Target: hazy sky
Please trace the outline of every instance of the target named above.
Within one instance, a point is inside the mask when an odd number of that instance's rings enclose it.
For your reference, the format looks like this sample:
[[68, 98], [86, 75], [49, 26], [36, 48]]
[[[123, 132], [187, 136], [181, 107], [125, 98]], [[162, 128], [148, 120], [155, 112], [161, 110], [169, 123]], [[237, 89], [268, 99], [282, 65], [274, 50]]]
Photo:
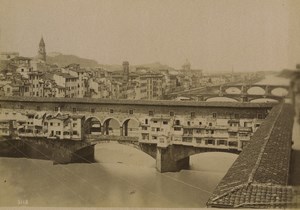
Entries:
[[[277, 70], [294, 67], [298, 57], [300, 62], [300, 49], [294, 45], [300, 46], [300, 31], [291, 28], [300, 23], [299, 8], [300, 0], [160, 0], [30, 0], [0, 0], [0, 51], [17, 51], [26, 56], [33, 56], [37, 54], [38, 44], [42, 34], [46, 43], [47, 52], [60, 52], [94, 59], [103, 64], [121, 64], [123, 60], [127, 60], [132, 64], [152, 63], [157, 61], [178, 68], [184, 63], [187, 57], [191, 63], [193, 68], [200, 68], [207, 71], [216, 70], [231, 70], [232, 68], [236, 71], [249, 70]], [[288, 40], [293, 35], [293, 42]], [[289, 54], [293, 54], [292, 59]]]

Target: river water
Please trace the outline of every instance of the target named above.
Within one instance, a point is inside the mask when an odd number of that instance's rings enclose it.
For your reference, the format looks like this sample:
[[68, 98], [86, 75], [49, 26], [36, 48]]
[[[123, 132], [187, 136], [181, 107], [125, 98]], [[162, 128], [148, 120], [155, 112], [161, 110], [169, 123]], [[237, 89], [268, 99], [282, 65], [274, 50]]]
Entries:
[[[96, 145], [95, 152], [96, 163], [88, 164], [79, 164], [53, 165], [51, 161], [20, 158], [0, 158], [0, 206], [31, 206], [52, 207], [56, 206], [61, 207], [205, 207], [205, 204], [214, 189], [238, 155], [223, 153], [204, 153], [191, 156], [190, 164], [192, 169], [173, 173], [158, 173], [155, 168], [155, 160], [146, 154], [134, 148], [128, 146], [115, 143], [104, 143]], [[272, 77], [268, 80], [275, 81]], [[265, 80], [264, 83], [269, 82]]]

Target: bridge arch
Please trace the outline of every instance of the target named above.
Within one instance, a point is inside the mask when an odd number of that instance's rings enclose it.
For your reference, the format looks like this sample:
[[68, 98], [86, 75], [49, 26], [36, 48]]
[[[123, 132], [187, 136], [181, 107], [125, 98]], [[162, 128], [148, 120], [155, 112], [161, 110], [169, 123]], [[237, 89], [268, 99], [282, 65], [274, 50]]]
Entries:
[[266, 89], [261, 86], [258, 85], [256, 86], [257, 85], [253, 85], [247, 89], [247, 93], [251, 95], [262, 95], [266, 94]]
[[228, 170], [236, 159], [237, 159], [238, 155], [238, 154], [233, 153], [229, 152], [216, 152], [210, 151], [212, 152], [203, 152], [194, 154], [190, 156], [190, 160], [189, 169], [199, 171], [197, 170], [206, 171], [213, 171], [224, 172]]
[[279, 102], [279, 99], [275, 98], [269, 98], [271, 97], [266, 98], [260, 97], [259, 98], [255, 98], [249, 99], [249, 102], [254, 103], [262, 103], [275, 102]]
[[101, 128], [102, 128], [100, 119], [94, 116], [90, 116], [92, 117], [88, 117], [84, 122], [84, 130], [85, 134], [101, 134], [102, 130]]
[[140, 123], [138, 119], [134, 117], [132, 117], [125, 119], [121, 124], [121, 126], [123, 130], [123, 136], [137, 136], [138, 138], [139, 134], [138, 132], [140, 128]]
[[237, 154], [241, 153], [235, 149], [230, 150], [230, 149], [225, 150], [227, 149], [209, 148], [205, 148], [187, 147], [185, 146], [180, 148], [181, 152], [178, 151], [177, 154], [178, 154], [175, 159], [175, 161], [179, 161], [183, 159], [187, 158], [193, 155], [204, 153], [212, 152], [229, 153], [233, 154]]
[[229, 87], [225, 88], [224, 92], [230, 94], [241, 94], [242, 93], [242, 89], [238, 87], [236, 87], [232, 86], [234, 87]]
[[122, 126], [121, 122], [117, 119], [113, 117], [108, 117], [104, 119], [103, 124], [103, 128], [102, 133], [105, 135], [111, 135], [118, 136], [122, 136], [122, 131], [121, 126]]
[[214, 96], [210, 97], [207, 97], [205, 100], [205, 101], [210, 102], [215, 102], [213, 101], [220, 102], [228, 101], [235, 102], [239, 102], [239, 98], [235, 98], [223, 96]]
[[280, 87], [276, 87], [274, 88], [270, 91], [271, 93], [271, 95], [278, 96], [282, 96], [280, 97], [286, 96], [290, 93], [289, 92], [288, 88]]

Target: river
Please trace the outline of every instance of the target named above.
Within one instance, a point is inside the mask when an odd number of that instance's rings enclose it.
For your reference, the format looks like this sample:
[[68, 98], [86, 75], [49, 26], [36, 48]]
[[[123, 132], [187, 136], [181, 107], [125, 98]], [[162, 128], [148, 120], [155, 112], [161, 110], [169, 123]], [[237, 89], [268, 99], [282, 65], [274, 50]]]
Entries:
[[[146, 154], [134, 148], [128, 146], [115, 143], [104, 143], [96, 145], [95, 152], [96, 163], [88, 164], [79, 164], [53, 165], [51, 161], [20, 158], [0, 158], [0, 206], [19, 206], [62, 207], [187, 207], [205, 207], [206, 202], [214, 189], [238, 155], [226, 153], [204, 153], [191, 156], [190, 164], [191, 166], [190, 170], [184, 170], [174, 173], [160, 173], [155, 170], [155, 160]], [[274, 78], [269, 78], [269, 81], [274, 81]], [[264, 83], [269, 82], [265, 80]]]
[[90, 207], [200, 207], [204, 207], [207, 200], [215, 187], [237, 156], [232, 154], [220, 153], [205, 153], [201, 155], [194, 155], [191, 159], [191, 170], [185, 170], [175, 173], [160, 173], [155, 170], [155, 160], [146, 154], [134, 148], [116, 143], [104, 143], [96, 146], [95, 157], [98, 162], [90, 164], [79, 164], [53, 165], [51, 161], [20, 158], [0, 158], [0, 172], [1, 176], [0, 189], [0, 202], [1, 206], [16, 206], [20, 204], [29, 206]]

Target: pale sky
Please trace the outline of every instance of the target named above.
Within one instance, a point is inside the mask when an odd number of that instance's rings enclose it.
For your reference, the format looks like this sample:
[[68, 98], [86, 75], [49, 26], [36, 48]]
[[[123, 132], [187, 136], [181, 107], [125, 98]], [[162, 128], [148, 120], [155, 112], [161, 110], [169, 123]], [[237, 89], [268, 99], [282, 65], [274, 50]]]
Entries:
[[[97, 60], [100, 64], [120, 64], [126, 59], [132, 64], [138, 64], [149, 63], [158, 61], [179, 69], [187, 57], [194, 68], [207, 71], [222, 70], [246, 71], [267, 70], [280, 70], [284, 68], [293, 68], [300, 59], [300, 29], [292, 29], [300, 23], [300, 0], [160, 0], [0, 0], [0, 51], [16, 51], [25, 56], [36, 56], [40, 38], [43, 34], [47, 52], [59, 52]], [[289, 37], [293, 37], [292, 41]]]

